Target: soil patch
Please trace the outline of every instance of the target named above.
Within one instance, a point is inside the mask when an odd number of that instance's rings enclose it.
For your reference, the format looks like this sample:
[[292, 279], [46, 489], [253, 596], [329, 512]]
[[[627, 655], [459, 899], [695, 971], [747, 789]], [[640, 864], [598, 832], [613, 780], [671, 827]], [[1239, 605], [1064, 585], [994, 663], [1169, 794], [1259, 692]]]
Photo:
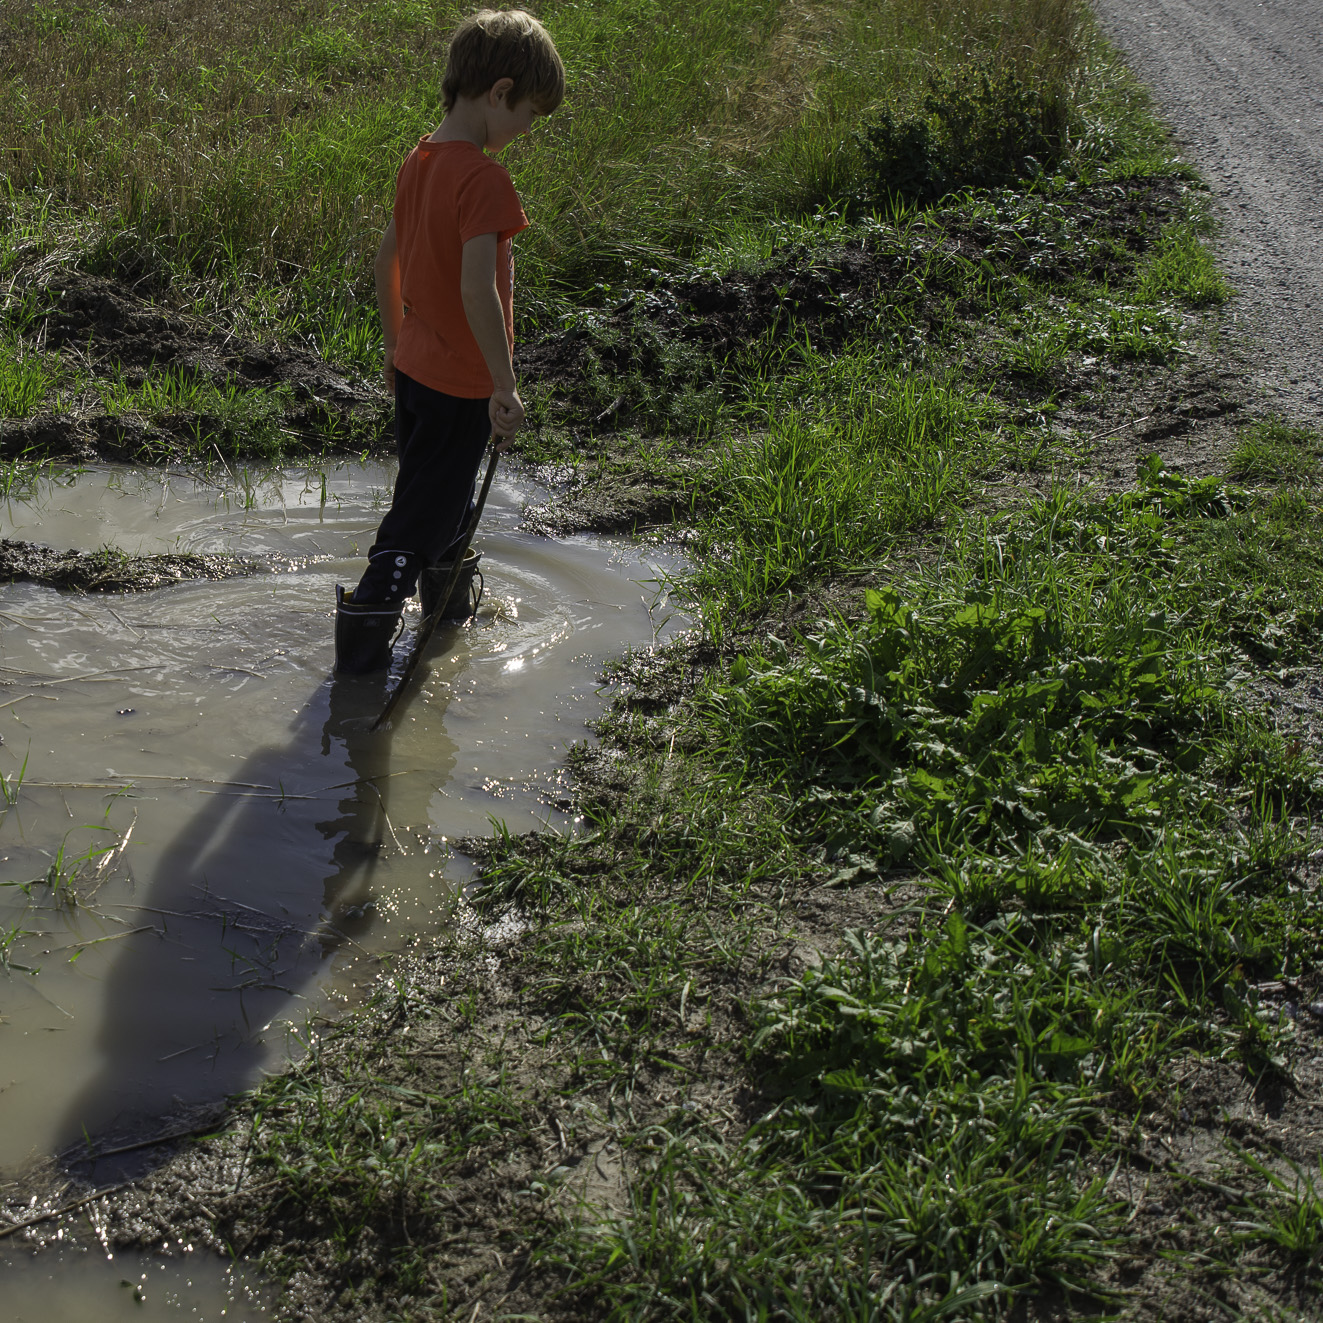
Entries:
[[149, 590], [188, 580], [217, 580], [262, 572], [270, 567], [254, 560], [226, 555], [168, 554], [133, 556], [109, 549], [94, 552], [58, 551], [39, 544], [0, 538], [0, 582], [28, 581], [67, 591], [104, 593]]
[[[810, 338], [817, 347], [831, 350], [876, 327], [901, 297], [905, 324], [926, 334], [947, 323], [953, 310], [946, 301], [966, 291], [965, 264], [987, 261], [998, 276], [1027, 275], [1048, 286], [1082, 276], [1097, 280], [1126, 278], [1179, 207], [1185, 184], [1168, 176], [1089, 187], [1069, 186], [1050, 199], [1022, 199], [1022, 218], [973, 221], [963, 211], [933, 212], [906, 238], [878, 228], [833, 246], [790, 245], [755, 269], [692, 277], [638, 290], [608, 311], [585, 315], [581, 324], [543, 336], [516, 351], [521, 381], [547, 396], [547, 420], [593, 434], [653, 425], [666, 414], [658, 395], [699, 391], [737, 368], [733, 360], [759, 346]], [[959, 305], [953, 311], [970, 315], [975, 309]]]
[[390, 436], [390, 408], [381, 390], [333, 367], [305, 348], [261, 344], [144, 295], [130, 281], [63, 268], [51, 272], [40, 266], [18, 272], [13, 298], [41, 310], [23, 329], [24, 338], [60, 355], [55, 404], [27, 418], [0, 421], [0, 457], [76, 461], [92, 458], [142, 462], [217, 449], [239, 457], [274, 458], [293, 449], [318, 453], [383, 445]]

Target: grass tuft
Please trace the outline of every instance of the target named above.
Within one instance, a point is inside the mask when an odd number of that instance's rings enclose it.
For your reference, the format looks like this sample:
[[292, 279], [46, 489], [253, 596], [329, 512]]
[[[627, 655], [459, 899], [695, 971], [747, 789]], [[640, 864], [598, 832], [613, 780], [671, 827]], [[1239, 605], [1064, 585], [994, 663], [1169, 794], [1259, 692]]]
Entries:
[[1312, 483], [1319, 471], [1320, 442], [1316, 433], [1310, 429], [1290, 425], [1275, 417], [1242, 429], [1227, 470], [1231, 476], [1242, 480], [1298, 483]]

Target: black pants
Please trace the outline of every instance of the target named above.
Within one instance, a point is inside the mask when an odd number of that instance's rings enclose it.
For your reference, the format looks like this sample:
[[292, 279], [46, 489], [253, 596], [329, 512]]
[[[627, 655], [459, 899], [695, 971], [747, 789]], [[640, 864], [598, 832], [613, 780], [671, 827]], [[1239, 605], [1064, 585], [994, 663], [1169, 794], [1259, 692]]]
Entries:
[[454, 398], [419, 383], [396, 369], [395, 434], [399, 464], [392, 502], [369, 552], [369, 567], [354, 594], [354, 600], [363, 603], [387, 600], [386, 580], [402, 556], [407, 558], [404, 583], [390, 597], [411, 595], [420, 568], [442, 561], [459, 540], [472, 503], [478, 471], [491, 431], [487, 399]]

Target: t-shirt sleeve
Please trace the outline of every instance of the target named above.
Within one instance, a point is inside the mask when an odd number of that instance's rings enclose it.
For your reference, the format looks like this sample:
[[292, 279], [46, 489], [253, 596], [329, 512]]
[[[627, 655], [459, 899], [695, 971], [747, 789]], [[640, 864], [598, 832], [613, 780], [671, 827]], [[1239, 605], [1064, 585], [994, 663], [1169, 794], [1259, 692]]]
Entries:
[[418, 150], [414, 148], [409, 152], [401, 163], [397, 171], [395, 194], [391, 212], [392, 220], [396, 219], [398, 212], [399, 202], [402, 192], [406, 186], [406, 181], [409, 175], [410, 167]]
[[482, 234], [496, 233], [500, 241], [507, 240], [528, 226], [528, 220], [522, 208], [510, 177], [504, 168], [493, 162], [490, 167], [474, 173], [461, 187], [457, 198], [460, 238], [462, 243]]

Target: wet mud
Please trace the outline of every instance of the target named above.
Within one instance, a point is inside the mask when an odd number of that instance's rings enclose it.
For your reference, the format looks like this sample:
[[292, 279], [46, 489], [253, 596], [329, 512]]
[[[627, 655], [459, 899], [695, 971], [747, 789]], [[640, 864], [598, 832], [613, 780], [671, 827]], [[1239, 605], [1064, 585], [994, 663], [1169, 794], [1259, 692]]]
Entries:
[[696, 472], [687, 485], [683, 477], [659, 474], [629, 467], [628, 460], [622, 473], [613, 465], [591, 464], [578, 474], [569, 489], [549, 501], [527, 507], [524, 516], [527, 527], [550, 536], [586, 532], [602, 534], [632, 534], [660, 528], [669, 528], [698, 512], [705, 499]]
[[219, 580], [263, 571], [267, 566], [255, 560], [217, 554], [209, 555], [180, 554], [130, 555], [109, 549], [91, 552], [61, 551], [34, 543], [2, 538], [0, 542], [0, 582], [31, 582], [66, 591], [89, 593], [145, 591], [189, 580]]
[[[383, 392], [298, 346], [262, 344], [170, 305], [168, 292], [149, 280], [89, 273], [74, 267], [35, 259], [19, 268], [9, 297], [16, 306], [42, 309], [25, 327], [25, 337], [79, 370], [88, 384], [79, 392], [63, 391], [57, 407], [46, 407], [28, 418], [0, 420], [0, 457], [67, 461], [158, 462], [215, 446], [238, 458], [304, 450], [315, 454], [386, 445], [390, 436], [390, 410]], [[116, 392], [134, 392], [168, 372], [187, 384], [209, 383], [213, 408], [168, 407], [143, 408], [110, 406], [98, 383], [113, 383]], [[251, 403], [261, 395], [265, 428], [254, 428]], [[263, 436], [255, 447], [252, 434]]]

